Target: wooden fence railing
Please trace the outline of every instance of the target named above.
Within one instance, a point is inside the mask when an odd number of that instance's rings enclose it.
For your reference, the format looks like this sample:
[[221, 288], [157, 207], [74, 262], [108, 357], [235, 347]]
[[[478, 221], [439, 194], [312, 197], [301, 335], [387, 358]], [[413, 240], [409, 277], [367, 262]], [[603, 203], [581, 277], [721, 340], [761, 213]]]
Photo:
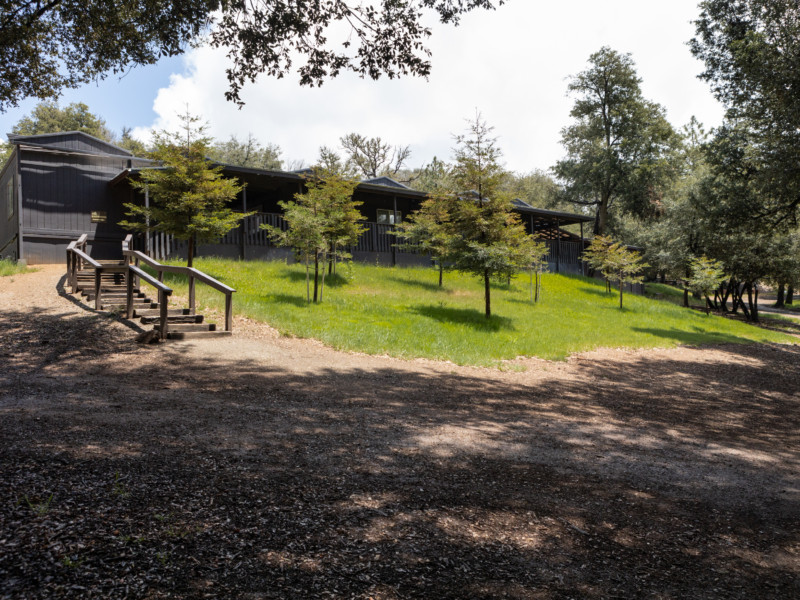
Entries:
[[[285, 231], [289, 226], [281, 214], [259, 212], [242, 220], [241, 225], [222, 237], [217, 243], [241, 248], [244, 257], [244, 248], [268, 248], [275, 247], [267, 231], [260, 228], [264, 223]], [[366, 229], [351, 251], [404, 254], [418, 254], [409, 248], [392, 248], [399, 240], [391, 232], [393, 226], [372, 222], [363, 222]], [[157, 261], [164, 260], [179, 254], [186, 249], [186, 243], [159, 232], [149, 232], [149, 243], [142, 237], [132, 240], [130, 249], [144, 252]], [[546, 240], [549, 250], [548, 259], [550, 263], [561, 264], [581, 264], [581, 243], [576, 241]]]

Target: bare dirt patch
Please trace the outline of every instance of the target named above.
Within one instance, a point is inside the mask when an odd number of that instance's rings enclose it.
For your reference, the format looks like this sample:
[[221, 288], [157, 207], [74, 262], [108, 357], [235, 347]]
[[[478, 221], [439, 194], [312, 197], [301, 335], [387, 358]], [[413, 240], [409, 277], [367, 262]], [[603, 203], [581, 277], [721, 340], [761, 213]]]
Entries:
[[746, 345], [642, 351], [604, 350], [576, 356], [564, 363], [520, 359], [510, 371], [460, 367], [431, 361], [407, 361], [337, 352], [317, 343], [281, 337], [267, 327], [238, 318], [231, 340], [140, 347], [132, 342], [135, 332], [115, 319], [90, 311], [59, 292], [59, 268], [0, 280], [0, 598], [100, 597], [107, 598], [794, 598], [800, 596], [800, 348], [793, 346]]

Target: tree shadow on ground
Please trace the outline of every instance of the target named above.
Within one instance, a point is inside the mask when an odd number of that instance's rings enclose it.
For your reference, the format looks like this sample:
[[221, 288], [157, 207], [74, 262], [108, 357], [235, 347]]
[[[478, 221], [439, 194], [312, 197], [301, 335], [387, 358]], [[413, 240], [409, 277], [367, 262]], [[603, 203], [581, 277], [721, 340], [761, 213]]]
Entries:
[[[232, 597], [481, 598], [736, 597], [794, 597], [799, 567], [790, 558], [797, 543], [800, 348], [783, 346], [730, 345], [707, 357], [698, 353], [630, 356], [626, 361], [580, 359], [571, 378], [545, 371], [513, 377], [487, 371], [378, 361], [337, 367], [238, 358], [235, 338], [218, 358], [194, 358], [186, 345], [136, 346], [116, 323], [93, 316], [19, 311], [0, 314], [0, 496], [10, 500], [0, 505], [0, 596], [43, 597], [101, 590], [105, 597]], [[53, 499], [41, 514], [23, 499]]]
[[514, 330], [513, 320], [507, 317], [493, 315], [487, 319], [483, 313], [475, 309], [467, 308], [457, 308], [445, 306], [423, 305], [410, 306], [410, 311], [440, 322], [466, 325], [476, 330], [493, 332], [503, 330]]
[[[350, 282], [347, 278], [337, 273], [331, 274], [325, 274], [325, 287], [340, 287], [349, 284]], [[300, 271], [285, 270], [282, 275], [286, 279], [288, 279], [294, 283], [301, 283], [305, 285], [306, 278], [305, 271], [299, 272]], [[312, 268], [309, 279], [313, 290], [314, 283], [314, 274]], [[320, 271], [319, 279], [319, 283], [322, 284], [322, 274]]]
[[666, 339], [677, 341], [683, 344], [694, 345], [703, 345], [727, 343], [752, 343], [751, 340], [734, 335], [720, 332], [713, 332], [707, 331], [699, 327], [692, 327], [693, 331], [674, 329], [632, 327], [631, 330], [636, 332], [643, 333]]
[[101, 311], [94, 308], [94, 301], [90, 302], [81, 296], [73, 295], [66, 290], [66, 285], [67, 277], [65, 274], [58, 282], [56, 286], [56, 290], [61, 297], [67, 300], [75, 306], [97, 316], [99, 320], [106, 319], [111, 319], [124, 326], [138, 333], [144, 332], [146, 330], [134, 322], [126, 319], [116, 312]]
[[615, 298], [618, 299], [618, 290], [615, 289], [610, 292], [606, 291], [604, 287], [582, 287], [577, 290], [583, 293], [602, 297], [610, 300]]
[[[314, 301], [308, 302], [305, 296], [270, 293], [261, 296], [261, 301], [267, 303], [274, 303], [290, 304], [300, 308], [312, 306]], [[313, 288], [311, 293], [313, 294]]]
[[452, 294], [452, 290], [445, 287], [440, 287], [438, 284], [438, 272], [433, 272], [437, 280], [429, 282], [413, 278], [406, 278], [398, 276], [392, 276], [387, 279], [401, 285], [417, 287], [431, 292]]

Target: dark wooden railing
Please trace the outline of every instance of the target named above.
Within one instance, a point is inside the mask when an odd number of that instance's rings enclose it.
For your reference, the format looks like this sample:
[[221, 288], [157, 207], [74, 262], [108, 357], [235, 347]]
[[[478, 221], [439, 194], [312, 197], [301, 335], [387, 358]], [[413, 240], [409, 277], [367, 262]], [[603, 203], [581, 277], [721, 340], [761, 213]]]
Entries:
[[[232, 331], [232, 295], [236, 290], [222, 283], [210, 276], [194, 268], [168, 265], [164, 265], [140, 251], [131, 249], [132, 241], [132, 236], [128, 235], [123, 243], [123, 255], [127, 264], [133, 263], [137, 271], [141, 272], [139, 265], [144, 264], [157, 272], [157, 282], [163, 283], [164, 273], [178, 274], [187, 276], [189, 287], [189, 307], [191, 315], [196, 313], [195, 289], [197, 280], [225, 294], [225, 331]], [[137, 273], [134, 273], [130, 279], [141, 276]]]
[[[259, 227], [264, 223], [285, 231], [289, 226], [281, 214], [259, 212], [243, 219], [241, 226], [230, 231], [217, 242], [217, 244], [240, 247], [243, 257], [245, 247], [260, 248], [276, 247], [267, 232]], [[351, 251], [406, 254], [417, 254], [411, 248], [393, 248], [399, 241], [391, 232], [393, 226], [371, 222], [362, 222], [366, 229]], [[175, 256], [185, 249], [185, 243], [161, 232], [150, 232], [149, 243], [143, 237], [131, 242], [129, 250], [145, 251], [149, 246], [149, 256], [159, 261]], [[581, 264], [581, 243], [576, 241], [546, 240], [549, 248], [548, 261], [553, 264], [565, 264], [577, 265]]]
[[128, 269], [126, 281], [126, 319], [133, 319], [133, 293], [134, 289], [138, 289], [139, 285], [142, 280], [154, 287], [158, 292], [159, 314], [159, 334], [161, 340], [165, 340], [168, 332], [168, 298], [174, 291], [137, 266], [128, 263]]
[[87, 244], [87, 234], [82, 234], [79, 239], [70, 243], [67, 248], [67, 274], [72, 293], [77, 292], [77, 286], [78, 272], [87, 266], [94, 269], [94, 279], [95, 309], [100, 310], [102, 303], [102, 277], [104, 273], [119, 273], [127, 271], [127, 267], [123, 265], [103, 264], [99, 263], [85, 252]]
[[67, 269], [67, 283], [71, 286], [72, 293], [76, 293], [77, 277], [77, 272], [83, 268], [82, 259], [78, 251], [84, 255], [87, 244], [87, 234], [82, 234], [77, 240], [69, 243], [66, 253]]

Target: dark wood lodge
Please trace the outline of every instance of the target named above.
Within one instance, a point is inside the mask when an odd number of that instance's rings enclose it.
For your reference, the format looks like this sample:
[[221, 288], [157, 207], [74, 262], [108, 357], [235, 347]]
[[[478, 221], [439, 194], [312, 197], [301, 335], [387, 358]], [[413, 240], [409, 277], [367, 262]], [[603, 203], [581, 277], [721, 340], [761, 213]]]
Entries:
[[[85, 232], [92, 257], [113, 259], [119, 257], [120, 245], [127, 232], [117, 225], [124, 213], [123, 203], [134, 201], [149, 202], [149, 198], [133, 189], [129, 180], [150, 163], [113, 145], [79, 131], [33, 136], [8, 135], [13, 151], [0, 176], [0, 256], [27, 260], [28, 264], [61, 263], [68, 244]], [[266, 171], [225, 165], [225, 175], [236, 177], [247, 185], [232, 207], [236, 210], [257, 212], [217, 243], [199, 246], [198, 254], [256, 259], [291, 256], [285, 248], [275, 248], [259, 225], [263, 222], [282, 227], [283, 221], [278, 203], [305, 189], [303, 172]], [[428, 264], [429, 258], [394, 248], [395, 239], [389, 232], [393, 226], [419, 207], [426, 194], [385, 177], [361, 181], [354, 195], [361, 203], [367, 229], [353, 250], [354, 259], [389, 265]], [[591, 217], [534, 208], [518, 199], [514, 204], [528, 231], [545, 237], [550, 247], [550, 270], [557, 272], [581, 272], [582, 239], [561, 229], [564, 225], [589, 222]], [[185, 245], [162, 234], [151, 234], [135, 240], [136, 248], [158, 259], [185, 253]]]

